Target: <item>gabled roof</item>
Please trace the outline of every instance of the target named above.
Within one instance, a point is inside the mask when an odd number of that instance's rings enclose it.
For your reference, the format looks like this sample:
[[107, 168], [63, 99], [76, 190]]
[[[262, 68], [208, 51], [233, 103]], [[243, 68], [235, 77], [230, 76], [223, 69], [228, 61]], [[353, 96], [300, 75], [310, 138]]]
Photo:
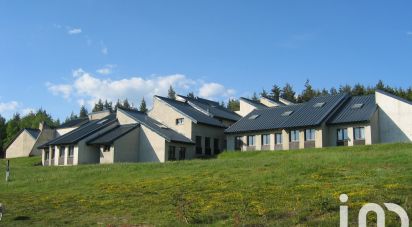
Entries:
[[251, 105], [254, 106], [259, 109], [270, 108], [266, 106], [265, 105], [260, 103], [261, 102], [256, 101], [243, 97], [241, 97], [240, 100], [242, 100]]
[[88, 122], [89, 120], [88, 116], [83, 118], [79, 118], [66, 122], [62, 124], [58, 127], [57, 128], [57, 129], [68, 128], [79, 126], [84, 124]]
[[[367, 95], [365, 96], [356, 96], [352, 97], [348, 100], [346, 102], [328, 122], [328, 124], [335, 124], [354, 123], [365, 122], [369, 121], [375, 112], [377, 107], [375, 100], [375, 95]], [[360, 108], [356, 108], [357, 103]]]
[[178, 142], [182, 143], [195, 144], [192, 140], [177, 132], [172, 129], [169, 128], [161, 123], [150, 117], [146, 114], [139, 111], [133, 110], [126, 110], [119, 108], [118, 107], [118, 111], [121, 111], [128, 116], [135, 120], [140, 124], [141, 124], [150, 129], [164, 138], [169, 142]]
[[257, 131], [280, 129], [285, 122], [292, 117], [283, 114], [289, 111], [293, 111], [294, 112], [302, 108], [303, 104], [295, 104], [297, 105], [284, 106], [268, 108], [260, 109], [256, 109], [234, 124], [224, 131], [227, 133], [235, 133]]
[[117, 122], [115, 114], [110, 114], [110, 115], [104, 118], [97, 120], [92, 120], [87, 123], [82, 125], [78, 128], [68, 133], [58, 137], [38, 147], [40, 149], [52, 145], [63, 145], [74, 144], [87, 137], [112, 124], [116, 122]]
[[40, 134], [42, 132], [38, 129], [28, 128], [24, 128], [20, 130], [15, 136], [7, 145], [5, 148], [6, 151], [10, 145], [14, 143], [14, 142], [20, 135], [22, 133], [25, 131], [34, 139], [36, 140]]
[[[280, 129], [295, 128], [314, 126], [317, 126], [326, 121], [327, 121], [328, 117], [336, 111], [348, 97], [347, 93], [335, 95], [316, 97], [305, 103], [269, 108], [255, 110], [234, 124], [225, 131], [225, 133], [235, 133], [256, 131]], [[321, 106], [316, 104], [321, 103]]]
[[89, 145], [109, 145], [111, 144], [115, 141], [128, 133], [140, 125], [136, 124], [129, 124], [127, 125], [119, 125], [112, 129], [94, 138], [93, 138], [86, 143]]
[[220, 104], [214, 101], [209, 100], [200, 98], [199, 97], [195, 98], [192, 98], [179, 95], [179, 96], [187, 101], [189, 105], [199, 109], [206, 114], [210, 115], [213, 117], [224, 119], [232, 121], [237, 121], [241, 118], [239, 115], [232, 111], [224, 107], [220, 106]]
[[199, 123], [222, 128], [226, 128], [220, 121], [198, 110], [194, 108], [186, 102], [182, 102], [167, 98], [159, 96], [155, 96], [155, 98], [157, 98], [165, 103], [177, 111], [191, 119], [194, 123]]

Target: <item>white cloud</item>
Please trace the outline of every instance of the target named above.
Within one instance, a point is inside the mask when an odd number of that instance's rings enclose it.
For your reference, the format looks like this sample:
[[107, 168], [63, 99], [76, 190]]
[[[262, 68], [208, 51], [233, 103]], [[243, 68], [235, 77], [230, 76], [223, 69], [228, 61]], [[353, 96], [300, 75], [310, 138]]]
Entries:
[[58, 84], [60, 85], [53, 84], [49, 82], [47, 82], [46, 85], [48, 89], [48, 90], [52, 92], [52, 94], [56, 95], [60, 95], [64, 97], [65, 99], [69, 99], [70, 95], [71, 97], [72, 91], [73, 89], [71, 85], [67, 84]]
[[215, 99], [223, 97], [226, 98], [233, 96], [236, 93], [235, 90], [231, 89], [227, 89], [226, 87], [221, 84], [217, 83], [206, 83], [202, 85], [199, 90], [199, 96], [204, 98], [211, 99]]
[[30, 113], [34, 113], [37, 111], [33, 108], [25, 108], [21, 110], [22, 115], [28, 115]]
[[102, 47], [101, 52], [103, 55], [107, 55], [108, 53], [108, 48], [106, 47]]
[[10, 102], [0, 102], [0, 113], [4, 114], [8, 112], [15, 112], [18, 108], [21, 105], [16, 101], [12, 101]]
[[68, 34], [73, 35], [79, 34], [83, 31], [79, 28], [68, 28], [67, 30]]
[[103, 75], [107, 75], [112, 73], [112, 69], [116, 66], [114, 65], [106, 65], [106, 66], [95, 71], [98, 73]]

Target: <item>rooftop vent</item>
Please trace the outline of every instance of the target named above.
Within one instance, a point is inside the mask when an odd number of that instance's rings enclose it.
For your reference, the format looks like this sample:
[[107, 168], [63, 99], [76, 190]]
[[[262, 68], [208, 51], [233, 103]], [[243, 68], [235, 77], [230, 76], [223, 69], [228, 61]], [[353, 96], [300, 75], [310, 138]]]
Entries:
[[289, 116], [294, 112], [292, 111], [284, 111], [286, 112], [282, 113], [282, 116]]
[[251, 120], [257, 119], [257, 118], [261, 115], [253, 115], [248, 118]]
[[358, 109], [362, 108], [364, 104], [362, 103], [357, 103], [352, 105], [351, 109]]
[[319, 102], [315, 104], [314, 103], [313, 107], [318, 108], [320, 108], [324, 106], [325, 104], [325, 102]]

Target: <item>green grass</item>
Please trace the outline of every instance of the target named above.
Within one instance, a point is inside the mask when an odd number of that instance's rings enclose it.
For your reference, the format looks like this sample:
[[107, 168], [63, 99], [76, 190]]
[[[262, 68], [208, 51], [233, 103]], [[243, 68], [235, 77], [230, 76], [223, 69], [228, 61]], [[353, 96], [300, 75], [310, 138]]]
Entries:
[[[6, 212], [0, 222], [0, 226], [103, 226], [158, 225], [174, 226], [187, 224], [196, 225], [223, 225], [242, 226], [246, 225], [295, 226], [339, 226], [339, 195], [346, 192], [349, 196], [350, 223], [356, 224], [358, 211], [363, 204], [370, 202], [381, 204], [391, 202], [401, 205], [412, 218], [412, 144], [389, 144], [348, 148], [333, 148], [275, 152], [223, 153], [217, 159], [176, 162], [161, 164], [136, 164], [90, 165], [70, 167], [48, 167], [36, 166], [40, 161], [39, 157], [15, 159], [11, 160], [12, 181], [6, 184], [3, 179], [5, 166], [5, 161], [1, 160], [0, 202], [6, 206]], [[400, 226], [396, 216], [387, 211], [387, 226]]]

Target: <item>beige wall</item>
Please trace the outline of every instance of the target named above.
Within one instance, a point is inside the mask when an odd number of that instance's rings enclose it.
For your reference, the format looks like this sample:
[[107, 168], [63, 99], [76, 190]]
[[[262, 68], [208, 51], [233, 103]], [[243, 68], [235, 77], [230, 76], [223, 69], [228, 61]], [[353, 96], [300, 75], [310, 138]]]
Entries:
[[238, 111], [236, 111], [236, 113], [243, 117], [247, 115], [252, 112], [252, 111], [256, 109], [256, 107], [241, 99], [239, 100], [240, 106], [240, 110]]
[[137, 123], [137, 121], [130, 117], [125, 114], [122, 110], [118, 109], [117, 114], [116, 112], [116, 117], [120, 125], [135, 124]]
[[275, 102], [272, 102], [274, 101], [268, 99], [264, 97], [261, 97], [260, 99], [260, 103], [261, 103], [266, 106], [269, 107], [275, 107], [279, 106], [279, 104]]
[[166, 160], [166, 140], [162, 137], [148, 128], [141, 124], [141, 128], [139, 136], [139, 161], [142, 162], [165, 162]]
[[176, 160], [179, 160], [180, 158], [180, 154], [179, 152], [181, 147], [187, 148], [186, 149], [186, 155], [185, 160], [192, 159], [196, 157], [194, 145], [180, 143], [170, 142], [166, 142], [166, 160], [169, 160], [169, 150], [170, 146], [174, 146], [175, 148], [175, 156]]
[[[235, 138], [239, 136], [241, 139], [243, 144], [241, 147], [241, 151], [256, 150], [280, 150], [275, 148], [275, 134], [278, 133], [282, 133], [282, 131], [277, 130], [275, 131], [266, 131], [254, 132], [238, 134], [233, 134], [227, 135], [227, 143], [228, 147], [227, 150], [230, 151], [234, 151], [235, 149]], [[247, 145], [247, 136], [255, 136], [255, 146], [249, 147]], [[270, 135], [270, 144], [264, 146], [262, 143], [262, 135]], [[282, 141], [284, 145], [284, 138], [282, 138]]]
[[111, 164], [115, 162], [114, 159], [115, 161], [114, 157], [115, 149], [113, 145], [110, 146], [110, 150], [108, 151], [106, 151], [104, 150], [105, 146], [101, 145], [99, 149], [100, 149], [100, 164]]
[[140, 127], [136, 128], [119, 138], [114, 142], [114, 162], [137, 162], [139, 158], [139, 139]]
[[219, 145], [220, 151], [223, 151], [226, 138], [225, 134], [224, 133], [224, 128], [220, 128], [214, 127], [208, 125], [200, 124], [196, 124], [192, 123], [192, 135], [188, 138], [191, 138], [194, 143], [196, 140], [196, 136], [201, 136], [202, 138], [202, 154], [205, 154], [205, 137], [209, 137], [211, 142], [210, 146], [212, 150], [211, 154], [214, 154], [214, 139], [218, 139], [219, 141]]
[[90, 113], [88, 116], [90, 121], [91, 120], [98, 120], [106, 117], [110, 115], [110, 111], [108, 110], [104, 110], [106, 111], [94, 112], [96, 113]]
[[70, 128], [65, 128], [57, 129], [57, 132], [58, 136], [61, 136], [70, 132], [78, 128], [79, 127], [68, 127]]
[[365, 145], [369, 145], [374, 143], [373, 140], [375, 140], [375, 143], [379, 143], [376, 140], [377, 136], [379, 132], [374, 130], [372, 130], [371, 123], [364, 123], [362, 124], [349, 124], [339, 125], [329, 126], [328, 129], [329, 133], [328, 134], [328, 146], [337, 146], [337, 130], [340, 128], [347, 128], [348, 132], [348, 146], [354, 146], [354, 128], [359, 127], [364, 127], [365, 129]]
[[36, 141], [36, 139], [31, 136], [26, 130], [23, 130], [9, 147], [7, 148], [5, 157], [8, 159], [10, 158], [23, 157], [27, 157], [29, 156]]
[[379, 107], [379, 122], [380, 140], [382, 143], [403, 142], [412, 142], [412, 105], [408, 103], [401, 101], [376, 91], [375, 95], [377, 103]]

